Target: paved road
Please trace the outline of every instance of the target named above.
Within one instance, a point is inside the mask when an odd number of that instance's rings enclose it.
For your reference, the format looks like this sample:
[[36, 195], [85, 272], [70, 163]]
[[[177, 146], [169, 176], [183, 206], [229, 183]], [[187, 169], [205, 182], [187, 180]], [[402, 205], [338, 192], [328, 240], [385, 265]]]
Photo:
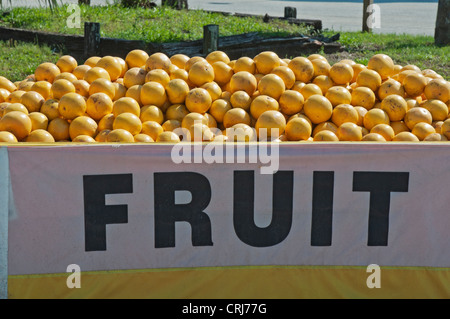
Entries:
[[[286, 1], [270, 0], [188, 0], [190, 9], [199, 9], [237, 13], [258, 14], [274, 16], [284, 16], [284, 7], [289, 6], [297, 8], [297, 18], [321, 20], [324, 28], [336, 31], [360, 31], [362, 27], [362, 21], [363, 9], [362, 0], [318, 0], [314, 1], [292, 0]], [[398, 0], [394, 3], [390, 0], [374, 0], [379, 9], [379, 28], [373, 28], [374, 33], [421, 34], [434, 36], [434, 32], [437, 10], [437, 0]], [[12, 0], [14, 5], [35, 6], [43, 5], [47, 0]], [[113, 2], [113, 0], [91, 0], [92, 5], [102, 5]], [[78, 0], [57, 0], [58, 2], [71, 3], [76, 3]], [[9, 0], [0, 0], [0, 2], [9, 3]], [[156, 0], [157, 4], [161, 4], [161, 0]]]

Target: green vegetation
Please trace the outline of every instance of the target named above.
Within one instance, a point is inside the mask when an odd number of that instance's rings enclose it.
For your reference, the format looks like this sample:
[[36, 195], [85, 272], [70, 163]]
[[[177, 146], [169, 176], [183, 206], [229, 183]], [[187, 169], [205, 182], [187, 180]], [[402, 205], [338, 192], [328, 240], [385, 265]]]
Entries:
[[[255, 31], [268, 36], [274, 36], [305, 34], [309, 32], [306, 28], [288, 24], [282, 21], [274, 21], [268, 24], [257, 18], [243, 18], [202, 11], [180, 11], [165, 7], [157, 7], [153, 9], [133, 8], [124, 8], [118, 5], [97, 7], [81, 6], [81, 21], [95, 21], [101, 23], [101, 32], [103, 37], [110, 37], [158, 42], [167, 42], [202, 39], [203, 33], [203, 24], [219, 24], [221, 36], [246, 33]], [[434, 39], [430, 36], [423, 36], [349, 32], [341, 32], [339, 41], [347, 49], [343, 52], [325, 55], [331, 63], [344, 59], [351, 59], [359, 63], [366, 64], [370, 57], [377, 53], [384, 53], [392, 57], [395, 63], [402, 65], [414, 64], [423, 69], [432, 69], [442, 75], [445, 79], [450, 80], [450, 46], [439, 47], [434, 45]], [[5, 76], [15, 81], [21, 80], [33, 72], [37, 65], [45, 61], [56, 61], [59, 56], [66, 53], [44, 46], [20, 43], [0, 42], [0, 75]], [[70, 34], [83, 34], [83, 28], [67, 28], [66, 21], [71, 13], [66, 6], [56, 6], [51, 10], [43, 8], [16, 8], [7, 15], [0, 17], [0, 25], [12, 27], [59, 32]], [[330, 36], [336, 33], [331, 30], [324, 30], [323, 35]]]

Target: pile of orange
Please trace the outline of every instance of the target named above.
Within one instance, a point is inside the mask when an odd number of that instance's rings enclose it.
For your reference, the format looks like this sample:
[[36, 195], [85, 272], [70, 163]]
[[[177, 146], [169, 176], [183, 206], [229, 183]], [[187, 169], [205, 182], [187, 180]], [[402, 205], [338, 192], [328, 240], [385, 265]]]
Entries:
[[[278, 142], [291, 141], [447, 141], [450, 137], [450, 83], [432, 69], [420, 69], [414, 65], [398, 65], [386, 54], [376, 54], [364, 65], [351, 60], [343, 60], [332, 64], [323, 55], [313, 54], [306, 57], [282, 58], [272, 51], [262, 52], [253, 57], [242, 57], [232, 61], [225, 52], [215, 51], [203, 57], [180, 54], [169, 56], [160, 52], [150, 54], [137, 49], [129, 52], [125, 58], [111, 56], [91, 57], [82, 64], [69, 55], [62, 56], [56, 63], [43, 62], [25, 80], [14, 82], [0, 75], [0, 143], [35, 142], [41, 143], [62, 142], [95, 143], [102, 142], [142, 143], [153, 142], [176, 143], [197, 135], [203, 141], [247, 141], [253, 138]], [[191, 134], [180, 135], [180, 128]]]

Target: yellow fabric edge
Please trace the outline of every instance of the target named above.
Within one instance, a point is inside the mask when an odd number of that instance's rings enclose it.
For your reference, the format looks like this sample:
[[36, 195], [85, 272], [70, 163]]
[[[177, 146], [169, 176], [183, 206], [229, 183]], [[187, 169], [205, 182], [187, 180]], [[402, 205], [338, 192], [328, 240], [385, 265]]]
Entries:
[[67, 280], [73, 273], [21, 275], [8, 275], [8, 295], [10, 299], [125, 299], [129, 298], [136, 299], [260, 299], [380, 299], [405, 299], [420, 298], [443, 299], [450, 298], [450, 268], [380, 266], [380, 288], [369, 288], [367, 282], [372, 274], [365, 266], [234, 266], [224, 267], [173, 268], [81, 272], [80, 277], [81, 288], [67, 288]]

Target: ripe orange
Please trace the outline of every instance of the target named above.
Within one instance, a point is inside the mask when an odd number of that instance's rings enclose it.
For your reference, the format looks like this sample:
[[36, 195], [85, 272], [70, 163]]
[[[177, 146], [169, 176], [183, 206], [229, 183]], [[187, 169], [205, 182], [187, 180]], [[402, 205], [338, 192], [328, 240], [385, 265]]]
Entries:
[[117, 82], [113, 82], [113, 83], [115, 90], [115, 94], [112, 100], [115, 101], [121, 98], [126, 96], [127, 88], [121, 83]]
[[[212, 66], [214, 75], [214, 81], [218, 83], [220, 85], [224, 85], [230, 81], [231, 77], [234, 73], [233, 69], [226, 63], [222, 61], [218, 61], [211, 64], [210, 65]], [[192, 71], [192, 67], [190, 71], [191, 73]]]
[[43, 113], [39, 112], [31, 112], [29, 115], [29, 117], [32, 123], [32, 131], [39, 129], [47, 130], [49, 121], [48, 119]]
[[119, 129], [114, 129], [109, 132], [106, 136], [106, 142], [111, 143], [133, 143], [135, 142], [134, 137], [130, 132], [124, 129], [123, 129], [117, 128]]
[[449, 109], [447, 105], [445, 103], [438, 99], [428, 99], [421, 103], [420, 102], [420, 107], [422, 107], [426, 109], [431, 113], [433, 121], [443, 121], [447, 119], [449, 115]]
[[184, 69], [187, 61], [190, 59], [189, 56], [188, 56], [184, 54], [174, 54], [174, 55], [170, 57], [171, 64], [176, 66], [180, 69]]
[[49, 62], [46, 62], [42, 63], [36, 68], [34, 73], [36, 81], [46, 81], [52, 83], [57, 75], [61, 72], [57, 65], [53, 63]]
[[306, 119], [299, 117], [297, 117], [287, 122], [286, 126], [285, 127], [285, 134], [287, 138], [287, 140], [292, 141], [306, 140], [311, 137], [312, 129], [311, 125]]
[[67, 140], [70, 138], [69, 129], [69, 125], [70, 125], [68, 121], [60, 117], [57, 117], [50, 121], [48, 125], [47, 131], [54, 137], [55, 141], [60, 141]]
[[381, 102], [381, 109], [385, 111], [388, 114], [390, 121], [398, 121], [403, 120], [404, 117], [408, 109], [406, 100], [401, 96], [396, 94], [391, 94], [384, 98]]
[[181, 128], [181, 121], [175, 120], [167, 120], [161, 125], [164, 131], [173, 131], [176, 129]]
[[257, 138], [255, 130], [250, 126], [246, 124], [242, 123], [238, 123], [226, 129], [224, 134], [221, 140], [215, 139], [215, 141], [221, 141], [244, 142], [255, 141]]
[[0, 120], [0, 131], [7, 131], [12, 133], [16, 137], [18, 141], [20, 141], [27, 137], [30, 133], [32, 128], [32, 122], [28, 115], [23, 112], [17, 111], [12, 111], [2, 115], [4, 116]]
[[87, 135], [77, 135], [72, 141], [72, 142], [77, 143], [94, 143], [98, 142], [92, 137]]
[[187, 96], [190, 90], [188, 85], [184, 80], [180, 79], [173, 79], [168, 82], [166, 89], [167, 96], [169, 100], [172, 104], [175, 104], [184, 103]]
[[252, 100], [251, 96], [249, 96], [247, 92], [243, 91], [236, 91], [231, 95], [230, 100], [232, 107], [237, 108], [241, 108], [247, 111], [249, 111]]
[[127, 113], [122, 113], [116, 116], [113, 123], [113, 130], [118, 129], [123, 129], [129, 131], [133, 136], [141, 132], [142, 128], [142, 123], [138, 116], [132, 113], [129, 113], [125, 112]]
[[127, 89], [127, 90], [125, 94], [125, 97], [129, 97], [135, 100], [141, 106], [143, 106], [143, 104], [141, 100], [141, 91], [143, 86], [141, 85], [134, 85]]
[[200, 122], [206, 125], [208, 125], [208, 120], [203, 114], [195, 112], [192, 112], [183, 117], [181, 124], [182, 128], [187, 129], [191, 126], [196, 122]]
[[200, 88], [195, 88], [191, 90], [190, 90], [187, 95], [185, 100], [185, 104], [187, 108], [190, 112], [203, 113], [207, 112], [211, 106], [212, 105], [212, 101], [211, 97], [209, 93], [206, 89]]
[[282, 78], [275, 74], [271, 73], [263, 76], [259, 82], [257, 87], [260, 94], [265, 95], [267, 95], [277, 100], [278, 100], [281, 95], [285, 90], [286, 88], [285, 84]]
[[17, 143], [18, 141], [14, 134], [10, 133], [12, 132], [4, 131], [0, 131], [0, 143]]
[[415, 72], [412, 73], [407, 75], [406, 75], [402, 83], [405, 91], [408, 96], [414, 98], [419, 96], [423, 94], [426, 86], [428, 82], [426, 78], [426, 77], [419, 73]]
[[326, 130], [322, 130], [324, 131], [320, 131], [315, 135], [314, 136], [313, 141], [317, 141], [322, 142], [320, 141], [331, 142], [335, 142], [339, 141], [339, 139], [334, 132]]
[[255, 63], [258, 73], [264, 74], [268, 74], [275, 68], [281, 65], [280, 60], [280, 59], [278, 55], [274, 52], [270, 51], [263, 51], [256, 55], [253, 59]]
[[15, 111], [19, 111], [24, 113], [28, 115], [29, 113], [28, 109], [21, 103], [17, 102], [13, 103], [10, 103], [4, 107], [3, 111], [3, 115], [7, 114], [9, 112]]
[[311, 61], [308, 59], [304, 57], [295, 57], [289, 62], [288, 67], [294, 72], [296, 79], [296, 81], [300, 81], [306, 83], [310, 82], [313, 79], [314, 75], [314, 67]]
[[285, 90], [281, 95], [279, 99], [279, 107], [281, 112], [286, 115], [291, 115], [295, 114], [299, 112], [303, 109], [304, 102], [305, 100], [303, 96], [300, 92], [293, 90]]
[[287, 125], [285, 117], [280, 111], [269, 110], [262, 113], [257, 119], [255, 125], [256, 132], [259, 139], [272, 138], [276, 138], [283, 134]]
[[303, 96], [305, 101], [311, 96], [314, 95], [323, 95], [322, 90], [319, 86], [313, 83], [309, 83], [304, 85], [299, 89], [297, 89], [302, 95]]
[[376, 92], [381, 85], [382, 83], [382, 79], [380, 75], [380, 74], [373, 70], [369, 69], [365, 69], [361, 71], [360, 71], [357, 77], [356, 78], [356, 82], [358, 86], [362, 86], [370, 88], [372, 91]]
[[337, 130], [336, 135], [340, 141], [361, 141], [363, 137], [362, 131], [360, 127], [354, 123], [350, 122], [346, 122], [339, 126]]
[[404, 121], [407, 127], [411, 130], [413, 129], [416, 124], [420, 122], [424, 122], [430, 124], [432, 123], [432, 114], [426, 109], [422, 107], [416, 107], [409, 109], [406, 113], [404, 117]]
[[215, 80], [215, 72], [213, 66], [206, 61], [198, 61], [193, 64], [190, 68], [188, 72], [188, 77], [189, 81], [193, 83], [195, 86], [199, 87], [206, 83], [211, 82]]
[[[17, 88], [17, 86], [11, 81], [5, 77], [1, 76], [0, 77], [0, 88], [2, 88], [8, 90], [10, 92], [12, 92], [16, 90]], [[37, 81], [39, 81], [38, 79]]]
[[[324, 121], [326, 122], [322, 122], [314, 126], [312, 134], [313, 137], [317, 134], [322, 131], [330, 131], [336, 134], [338, 126], [332, 122], [330, 121]], [[309, 120], [306, 116], [306, 120], [308, 120], [309, 122]]]
[[331, 68], [331, 66], [327, 60], [325, 59], [314, 59], [310, 61], [312, 62], [314, 69], [314, 77], [316, 77], [321, 75], [328, 76]]
[[75, 85], [74, 87], [73, 83], [65, 79], [58, 79], [53, 82], [51, 88], [51, 94], [52, 98], [59, 99], [61, 99], [64, 95], [68, 93], [72, 93], [76, 92]]
[[412, 133], [421, 141], [423, 141], [427, 136], [431, 134], [436, 133], [435, 128], [430, 124], [423, 122], [419, 122], [412, 128], [411, 133]]
[[133, 86], [136, 85], [143, 85], [145, 82], [146, 75], [147, 73], [144, 69], [136, 67], [135, 67], [128, 69], [125, 73], [123, 77], [123, 85], [128, 89]]
[[326, 94], [325, 92], [325, 97], [330, 101], [333, 106], [334, 107], [340, 104], [350, 104], [352, 100], [352, 95], [349, 90], [344, 87], [340, 86], [334, 86], [327, 90]]
[[143, 50], [137, 49], [136, 49], [129, 51], [125, 58], [125, 61], [130, 69], [131, 68], [137, 67], [139, 68], [145, 66], [146, 63], [149, 57], [148, 53]]
[[277, 111], [279, 110], [279, 102], [275, 99], [269, 96], [265, 95], [259, 95], [255, 98], [254, 98], [250, 106], [250, 113], [255, 120], [257, 120], [261, 114], [268, 110]]
[[67, 93], [60, 99], [58, 109], [61, 116], [68, 120], [72, 120], [78, 116], [84, 115], [86, 111], [86, 101], [84, 97], [76, 93]]
[[369, 132], [375, 125], [380, 124], [390, 124], [390, 121], [389, 116], [386, 112], [381, 109], [377, 108], [373, 108], [369, 110], [368, 110], [363, 119], [363, 125]]
[[313, 79], [312, 83], [318, 86], [321, 90], [323, 96], [327, 91], [328, 89], [336, 85], [329, 76], [325, 75], [319, 75]]
[[90, 84], [95, 80], [101, 78], [111, 81], [111, 79], [109, 73], [104, 69], [100, 67], [96, 67], [96, 66], [87, 70], [84, 75], [83, 79], [89, 83]]
[[157, 82], [166, 87], [168, 83], [170, 80], [170, 76], [167, 72], [162, 69], [153, 69], [148, 72], [145, 77], [145, 82]]
[[255, 74], [256, 69], [256, 65], [253, 59], [249, 57], [245, 56], [244, 56], [237, 59], [233, 67], [234, 74], [235, 73], [242, 71], [244, 71], [248, 72], [252, 74]]
[[161, 108], [167, 100], [167, 95], [165, 89], [163, 85], [157, 82], [148, 82], [143, 84], [140, 92], [140, 100], [142, 105], [155, 105]]
[[25, 139], [25, 142], [29, 142], [46, 143], [51, 143], [55, 142], [55, 140], [51, 134], [47, 131], [43, 129], [38, 129], [31, 132], [30, 133]]
[[386, 79], [391, 76], [394, 75], [395, 71], [394, 63], [392, 59], [392, 58], [385, 54], [376, 54], [370, 58], [367, 64], [367, 68], [375, 71], [380, 74], [382, 80]]
[[379, 99], [382, 100], [388, 96], [388, 95], [395, 94], [404, 97], [405, 95], [405, 91], [402, 85], [399, 81], [396, 80], [391, 78], [383, 82], [378, 89], [377, 94]]
[[249, 72], [247, 71], [239, 71], [232, 76], [230, 80], [230, 93], [233, 93], [240, 90], [246, 91], [251, 97], [255, 92], [257, 88], [257, 81], [255, 76]]
[[344, 123], [349, 122], [353, 123], [358, 124], [359, 115], [357, 111], [352, 105], [348, 104], [338, 104], [333, 110], [332, 112], [331, 121], [338, 127]]
[[22, 104], [27, 108], [28, 112], [36, 112], [40, 111], [41, 108], [45, 101], [44, 97], [39, 93], [34, 91], [30, 91], [25, 93], [21, 96], [21, 104]]
[[90, 117], [96, 121], [99, 121], [103, 117], [113, 111], [113, 102], [111, 98], [105, 93], [100, 92], [90, 95], [86, 102], [86, 112]]
[[160, 124], [164, 123], [164, 114], [162, 110], [156, 106], [154, 105], [146, 105], [141, 108], [140, 116], [139, 117], [141, 121], [141, 122], [150, 121], [154, 121]]
[[98, 63], [97, 62], [102, 58], [98, 56], [92, 56], [88, 58], [84, 61], [84, 64], [89, 66], [92, 67], [96, 67], [94, 66]]
[[156, 52], [156, 53], [151, 54], [145, 62], [145, 68], [147, 72], [151, 70], [157, 69], [161, 69], [169, 73], [170, 67], [172, 63], [169, 57], [165, 54], [160, 52]]
[[437, 99], [445, 103], [450, 100], [450, 83], [447, 81], [443, 79], [437, 78], [438, 79], [433, 79], [427, 83], [424, 89], [424, 93], [426, 98], [430, 100], [431, 99]]
[[401, 132], [395, 135], [395, 137], [391, 140], [394, 142], [419, 142], [419, 140], [417, 137], [417, 136], [410, 132]]
[[338, 63], [333, 64], [329, 70], [329, 75], [333, 82], [337, 84], [338, 85], [345, 85], [349, 84], [352, 80], [354, 75], [354, 72], [352, 66], [346, 63], [340, 62], [336, 62]]
[[309, 97], [304, 103], [303, 109], [306, 116], [308, 116], [313, 124], [316, 124], [327, 121], [331, 118], [333, 109], [333, 107], [331, 103], [328, 99], [321, 95], [316, 94]]
[[286, 89], [291, 89], [294, 85], [296, 81], [295, 75], [293, 71], [287, 66], [281, 66], [274, 68], [271, 73], [279, 76], [283, 81]]
[[155, 141], [148, 135], [143, 133], [139, 133], [134, 136], [134, 141], [138, 143], [151, 143]]
[[366, 109], [367, 110], [369, 110], [373, 108], [376, 102], [376, 98], [375, 94], [370, 88], [366, 87], [357, 87], [351, 91], [351, 102], [350, 104], [354, 106], [360, 106]]
[[250, 114], [243, 109], [239, 108], [232, 108], [225, 113], [223, 117], [223, 121], [222, 121], [225, 128], [229, 128], [236, 124], [241, 123], [248, 125], [250, 125], [251, 121]]
[[168, 131], [164, 132], [161, 132], [163, 133], [159, 134], [156, 140], [156, 142], [161, 143], [176, 143], [180, 142], [180, 138], [179, 137], [176, 133]]
[[[228, 100], [219, 98], [213, 102], [212, 103], [210, 108], [208, 112], [212, 115], [217, 122], [222, 123], [223, 121], [224, 116], [228, 110], [232, 109], [233, 107], [231, 103], [231, 99], [229, 102]], [[241, 91], [236, 91], [239, 92]]]
[[112, 130], [115, 117], [114, 114], [111, 113], [106, 115], [98, 122], [98, 131], [108, 130]]
[[80, 116], [71, 121], [71, 122], [69, 126], [69, 135], [71, 140], [74, 140], [77, 136], [82, 135], [87, 135], [93, 138], [96, 134], [97, 133], [98, 125], [95, 120], [88, 116]]
[[122, 113], [131, 113], [139, 117], [141, 108], [138, 102], [134, 99], [130, 97], [123, 97], [113, 102], [112, 108], [112, 112], [115, 117]]
[[142, 128], [141, 133], [149, 136], [155, 141], [156, 141], [158, 137], [164, 130], [162, 126], [158, 123], [154, 121], [146, 121], [142, 123]]
[[376, 133], [382, 135], [386, 142], [387, 141], [391, 141], [394, 137], [396, 134], [394, 130], [391, 125], [385, 124], [376, 124], [370, 131], [370, 133]]
[[386, 140], [383, 136], [378, 133], [369, 133], [365, 135], [364, 135], [362, 139], [362, 141], [367, 142], [386, 142]]
[[123, 70], [123, 66], [119, 60], [115, 57], [111, 56], [105, 56], [100, 58], [97, 62], [95, 66], [100, 67], [104, 69], [108, 72], [111, 81], [114, 81], [118, 79], [121, 75]]
[[91, 67], [91, 66], [83, 64], [78, 66], [73, 70], [72, 74], [76, 76], [77, 79], [82, 80], [83, 80], [86, 73]]

